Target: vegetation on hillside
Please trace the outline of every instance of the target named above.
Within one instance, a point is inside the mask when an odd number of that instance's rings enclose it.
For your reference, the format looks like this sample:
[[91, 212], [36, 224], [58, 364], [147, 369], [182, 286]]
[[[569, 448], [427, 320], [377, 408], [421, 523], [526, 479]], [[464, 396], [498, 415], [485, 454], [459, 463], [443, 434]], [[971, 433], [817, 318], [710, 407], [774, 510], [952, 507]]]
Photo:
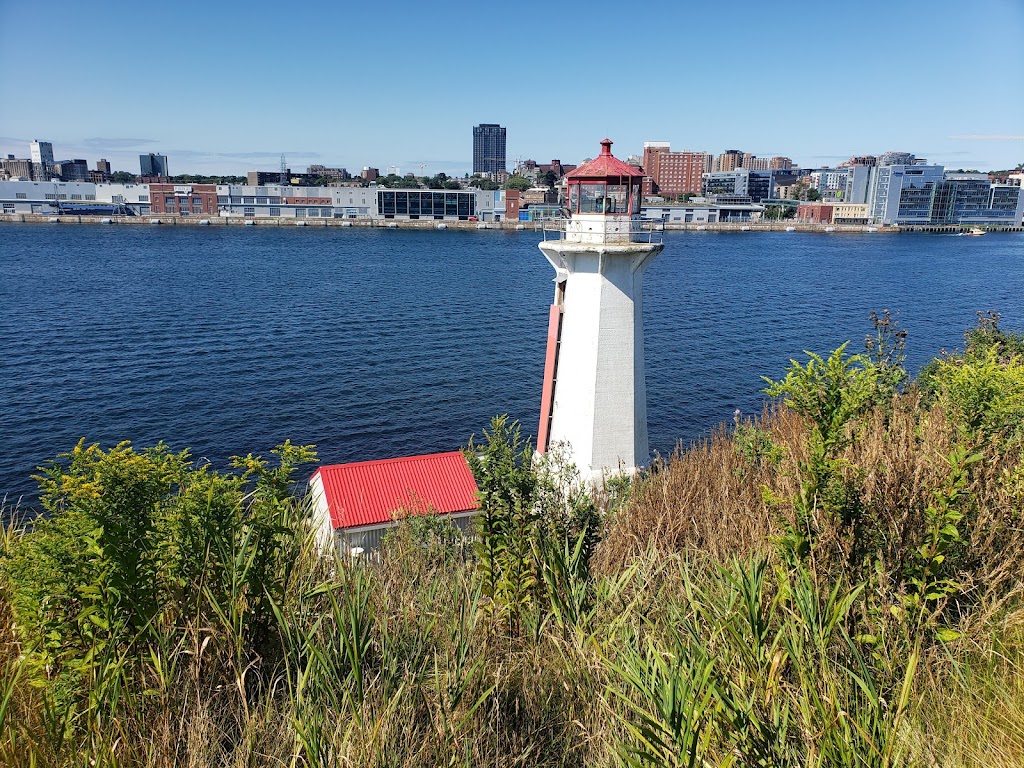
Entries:
[[1003, 331], [995, 314], [981, 315], [962, 352], [941, 355], [912, 383], [903, 369], [904, 333], [883, 313], [859, 354], [847, 346], [791, 364], [783, 379], [765, 383], [773, 402], [760, 417], [722, 426], [708, 439], [657, 463], [644, 476], [588, 493], [556, 450], [538, 464], [517, 425], [499, 416], [467, 450], [484, 505], [472, 540], [439, 518], [409, 517], [390, 532], [380, 561], [336, 564], [316, 557], [303, 524], [304, 504], [292, 495], [295, 470], [313, 457], [310, 449], [284, 444], [271, 462], [239, 457], [233, 472], [218, 473], [162, 446], [144, 450], [79, 445], [39, 475], [47, 520], [7, 531], [0, 554], [0, 759], [10, 766], [324, 765], [435, 766], [1018, 766], [1024, 763], [1024, 539], [1024, 337]]

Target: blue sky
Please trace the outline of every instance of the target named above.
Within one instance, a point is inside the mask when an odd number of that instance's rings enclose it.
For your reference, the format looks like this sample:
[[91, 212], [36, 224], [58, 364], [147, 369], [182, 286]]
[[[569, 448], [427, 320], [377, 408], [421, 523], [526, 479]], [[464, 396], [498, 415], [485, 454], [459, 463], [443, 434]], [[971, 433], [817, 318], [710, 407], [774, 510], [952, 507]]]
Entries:
[[1024, 162], [1024, 0], [875, 0], [803, 2], [518, 2], [245, 2], [178, 0], [172, 3], [0, 0], [0, 152], [26, 156], [30, 139], [52, 140], [57, 158], [109, 158], [117, 169], [137, 171], [140, 151], [168, 154], [172, 173], [241, 173], [254, 168], [277, 169], [282, 152], [294, 171], [316, 162], [356, 170], [366, 165], [462, 175], [471, 169], [471, 128], [478, 122], [498, 122], [508, 129], [508, 157], [576, 162], [597, 152], [599, 139], [610, 136], [617, 156], [639, 153], [645, 140], [671, 141], [673, 148], [720, 152], [731, 147], [763, 156], [782, 154], [809, 168], [891, 149], [910, 151], [951, 167], [1003, 168]]

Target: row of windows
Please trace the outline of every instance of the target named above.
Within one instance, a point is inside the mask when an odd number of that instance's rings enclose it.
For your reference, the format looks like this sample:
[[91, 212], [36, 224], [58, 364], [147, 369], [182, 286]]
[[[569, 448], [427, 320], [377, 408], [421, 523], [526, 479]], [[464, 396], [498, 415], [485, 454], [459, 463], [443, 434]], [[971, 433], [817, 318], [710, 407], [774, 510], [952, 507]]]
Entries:
[[[369, 208], [364, 207], [333, 208], [329, 207], [303, 207], [291, 209], [296, 218], [342, 218], [347, 217], [352, 218], [369, 215]], [[281, 217], [283, 208], [274, 206], [270, 207], [243, 206], [243, 216], [267, 215], [273, 217]]]
[[451, 216], [466, 217], [475, 215], [475, 193], [402, 191], [386, 192], [378, 192], [378, 202], [381, 212], [386, 216]]

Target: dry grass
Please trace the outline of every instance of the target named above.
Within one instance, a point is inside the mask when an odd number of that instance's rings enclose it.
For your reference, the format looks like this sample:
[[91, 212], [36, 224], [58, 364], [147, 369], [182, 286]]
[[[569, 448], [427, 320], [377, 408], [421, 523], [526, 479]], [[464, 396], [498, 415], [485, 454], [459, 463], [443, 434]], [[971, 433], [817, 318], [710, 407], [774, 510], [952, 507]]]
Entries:
[[[661, 662], [682, 683], [693, 682], [671, 664], [688, 647], [712, 658], [720, 690], [749, 702], [748, 718], [784, 717], [765, 737], [780, 736], [778, 745], [760, 745], [720, 708], [702, 721], [709, 739], [701, 749], [703, 765], [753, 765], [757, 749], [778, 749], [775, 765], [1024, 766], [1024, 536], [1024, 471], [1020, 455], [995, 442], [976, 446], [985, 458], [973, 467], [958, 574], [963, 593], [937, 618], [961, 631], [962, 640], [925, 643], [906, 719], [893, 718], [892, 709], [912, 643], [888, 609], [900, 605], [908, 559], [926, 524], [926, 510], [949, 475], [947, 458], [959, 436], [943, 414], [911, 392], [857, 422], [839, 463], [856, 523], [845, 524], [826, 508], [815, 509], [816, 548], [810, 564], [815, 599], [825, 606], [833, 583], [843, 593], [864, 577], [870, 584], [817, 642], [793, 595], [798, 585], [777, 556], [776, 539], [795, 521], [793, 506], [808, 459], [807, 426], [791, 412], [777, 409], [741, 426], [742, 440], [728, 427], [659, 465], [609, 523], [594, 560], [594, 614], [575, 627], [558, 627], [538, 596], [519, 630], [482, 598], [472, 563], [399, 537], [381, 561], [366, 569], [333, 568], [304, 551], [280, 608], [281, 660], [240, 655], [229, 634], [216, 625], [164, 626], [165, 644], [143, 648], [116, 713], [104, 718], [104, 728], [67, 728], [61, 738], [43, 699], [40, 672], [25, 667], [7, 602], [0, 600], [0, 698], [9, 693], [9, 710], [0, 726], [0, 757], [7, 765], [184, 766], [535, 766], [618, 765], [637, 742], [631, 727], [645, 711], [658, 721], [649, 693], [628, 685], [623, 668], [649, 673]], [[852, 706], [878, 727], [877, 740], [907, 750], [898, 760], [822, 763], [821, 743], [842, 740]], [[856, 668], [852, 637], [869, 629], [881, 639], [859, 645], [875, 671]], [[872, 709], [853, 673], [873, 679], [886, 702]], [[769, 561], [755, 590], [740, 584], [762, 558]], [[867, 571], [853, 560], [854, 544], [878, 554]], [[755, 614], [764, 618], [764, 631], [754, 632]]]
[[771, 550], [771, 537], [779, 532], [775, 510], [765, 499], [766, 487], [774, 496], [789, 496], [796, 492], [797, 462], [805, 453], [806, 431], [798, 418], [786, 410], [765, 415], [760, 427], [785, 454], [777, 465], [769, 462], [753, 463], [738, 450], [730, 432], [724, 426], [717, 429], [710, 438], [685, 450], [680, 448], [667, 460], [656, 464], [649, 479], [641, 483], [630, 502], [611, 523], [597, 554], [597, 563], [600, 572], [613, 573], [646, 552], [697, 552], [722, 562], [733, 557], [742, 557]]

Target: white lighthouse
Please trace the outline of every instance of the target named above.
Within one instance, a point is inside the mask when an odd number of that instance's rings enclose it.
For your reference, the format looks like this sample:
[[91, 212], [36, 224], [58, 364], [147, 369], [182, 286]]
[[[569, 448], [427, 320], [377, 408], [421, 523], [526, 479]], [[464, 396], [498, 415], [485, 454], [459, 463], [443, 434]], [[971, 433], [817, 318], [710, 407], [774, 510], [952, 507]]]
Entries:
[[541, 242], [540, 249], [556, 271], [555, 297], [550, 314], [537, 450], [542, 454], [558, 442], [568, 444], [568, 455], [583, 477], [596, 482], [606, 473], [631, 472], [649, 460], [642, 313], [642, 274], [664, 246], [641, 231], [640, 208], [643, 201], [643, 173], [611, 155], [611, 139], [601, 141], [601, 155], [566, 175], [569, 216], [561, 239]]

